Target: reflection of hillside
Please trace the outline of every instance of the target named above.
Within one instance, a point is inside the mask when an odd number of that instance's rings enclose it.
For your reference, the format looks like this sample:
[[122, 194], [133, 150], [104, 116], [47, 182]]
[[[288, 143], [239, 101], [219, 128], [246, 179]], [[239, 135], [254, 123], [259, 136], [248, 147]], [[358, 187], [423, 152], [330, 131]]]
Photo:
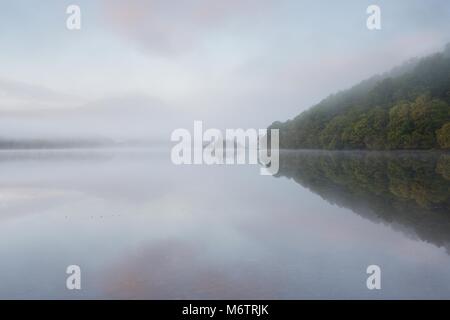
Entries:
[[373, 221], [385, 223], [411, 236], [416, 236], [423, 240], [439, 246], [444, 246], [450, 253], [450, 156], [446, 154], [422, 153], [375, 153], [353, 152], [318, 152], [300, 151], [280, 153], [280, 170], [278, 176], [285, 176], [308, 188], [330, 202], [350, 209], [356, 213]]

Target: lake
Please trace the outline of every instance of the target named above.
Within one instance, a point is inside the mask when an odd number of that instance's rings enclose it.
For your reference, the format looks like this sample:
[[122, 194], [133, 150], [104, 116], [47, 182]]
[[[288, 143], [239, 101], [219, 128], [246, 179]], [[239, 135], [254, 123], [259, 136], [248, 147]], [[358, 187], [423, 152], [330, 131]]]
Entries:
[[[279, 173], [275, 176], [262, 176], [255, 165], [213, 166], [173, 166], [168, 150], [127, 149], [91, 150], [31, 150], [0, 151], [0, 298], [39, 299], [109, 298], [139, 299], [313, 299], [450, 298], [450, 154], [429, 152], [347, 152], [287, 151], [281, 153]], [[82, 290], [66, 290], [66, 267], [79, 264], [82, 276]], [[381, 290], [368, 290], [366, 267], [377, 264], [381, 269]]]

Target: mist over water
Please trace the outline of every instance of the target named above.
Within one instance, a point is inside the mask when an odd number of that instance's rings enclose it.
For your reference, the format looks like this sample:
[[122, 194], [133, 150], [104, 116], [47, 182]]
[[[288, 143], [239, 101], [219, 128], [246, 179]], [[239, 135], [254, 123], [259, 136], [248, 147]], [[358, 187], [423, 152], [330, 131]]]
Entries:
[[[450, 242], [449, 155], [444, 153], [384, 153], [293, 151], [281, 153], [279, 174], [275, 177], [259, 175], [259, 166], [174, 166], [170, 160], [170, 149], [104, 149], [0, 151], [0, 298], [131, 298], [170, 299], [355, 298], [450, 298]], [[71, 264], [80, 265], [82, 272], [82, 290], [67, 291], [65, 268]], [[366, 287], [366, 267], [377, 263], [382, 269], [382, 290], [369, 291]]]
[[[311, 1], [207, 0], [124, 0], [39, 1], [2, 1], [0, 13], [0, 217], [0, 299], [380, 299], [399, 298], [450, 299], [450, 28], [450, 2], [446, 0]], [[381, 267], [381, 290], [369, 290], [367, 267], [375, 265]], [[308, 148], [333, 150], [429, 150], [421, 152], [312, 151]], [[81, 270], [81, 290], [68, 282], [72, 275], [68, 269]], [[266, 164], [236, 165], [237, 160]], [[224, 160], [227, 165], [206, 165]]]

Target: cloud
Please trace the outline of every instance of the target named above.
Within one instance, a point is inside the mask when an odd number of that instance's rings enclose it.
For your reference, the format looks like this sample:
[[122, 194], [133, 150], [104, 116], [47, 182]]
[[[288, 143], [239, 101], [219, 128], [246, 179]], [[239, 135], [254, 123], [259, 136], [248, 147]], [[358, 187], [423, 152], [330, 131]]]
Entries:
[[223, 27], [234, 19], [240, 17], [248, 18], [249, 15], [253, 15], [266, 7], [268, 2], [263, 2], [255, 0], [239, 0], [217, 1], [205, 0], [170, 2], [162, 0], [133, 0], [129, 1], [111, 0], [105, 0], [103, 3], [105, 20], [126, 37], [138, 42], [146, 50], [154, 53], [167, 54], [176, 54], [188, 50], [199, 43], [210, 33]]

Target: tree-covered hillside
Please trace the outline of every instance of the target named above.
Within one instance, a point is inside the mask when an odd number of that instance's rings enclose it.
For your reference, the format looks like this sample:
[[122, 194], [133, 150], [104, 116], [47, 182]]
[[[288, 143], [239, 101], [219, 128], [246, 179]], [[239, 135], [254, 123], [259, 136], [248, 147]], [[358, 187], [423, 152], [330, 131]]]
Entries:
[[275, 122], [268, 128], [280, 130], [280, 147], [288, 149], [308, 148], [317, 149], [366, 149], [377, 150], [400, 149], [450, 149], [450, 43], [443, 52], [418, 60], [414, 60], [381, 76], [376, 76], [361, 83], [348, 90], [330, 96], [293, 119], [285, 122]]

